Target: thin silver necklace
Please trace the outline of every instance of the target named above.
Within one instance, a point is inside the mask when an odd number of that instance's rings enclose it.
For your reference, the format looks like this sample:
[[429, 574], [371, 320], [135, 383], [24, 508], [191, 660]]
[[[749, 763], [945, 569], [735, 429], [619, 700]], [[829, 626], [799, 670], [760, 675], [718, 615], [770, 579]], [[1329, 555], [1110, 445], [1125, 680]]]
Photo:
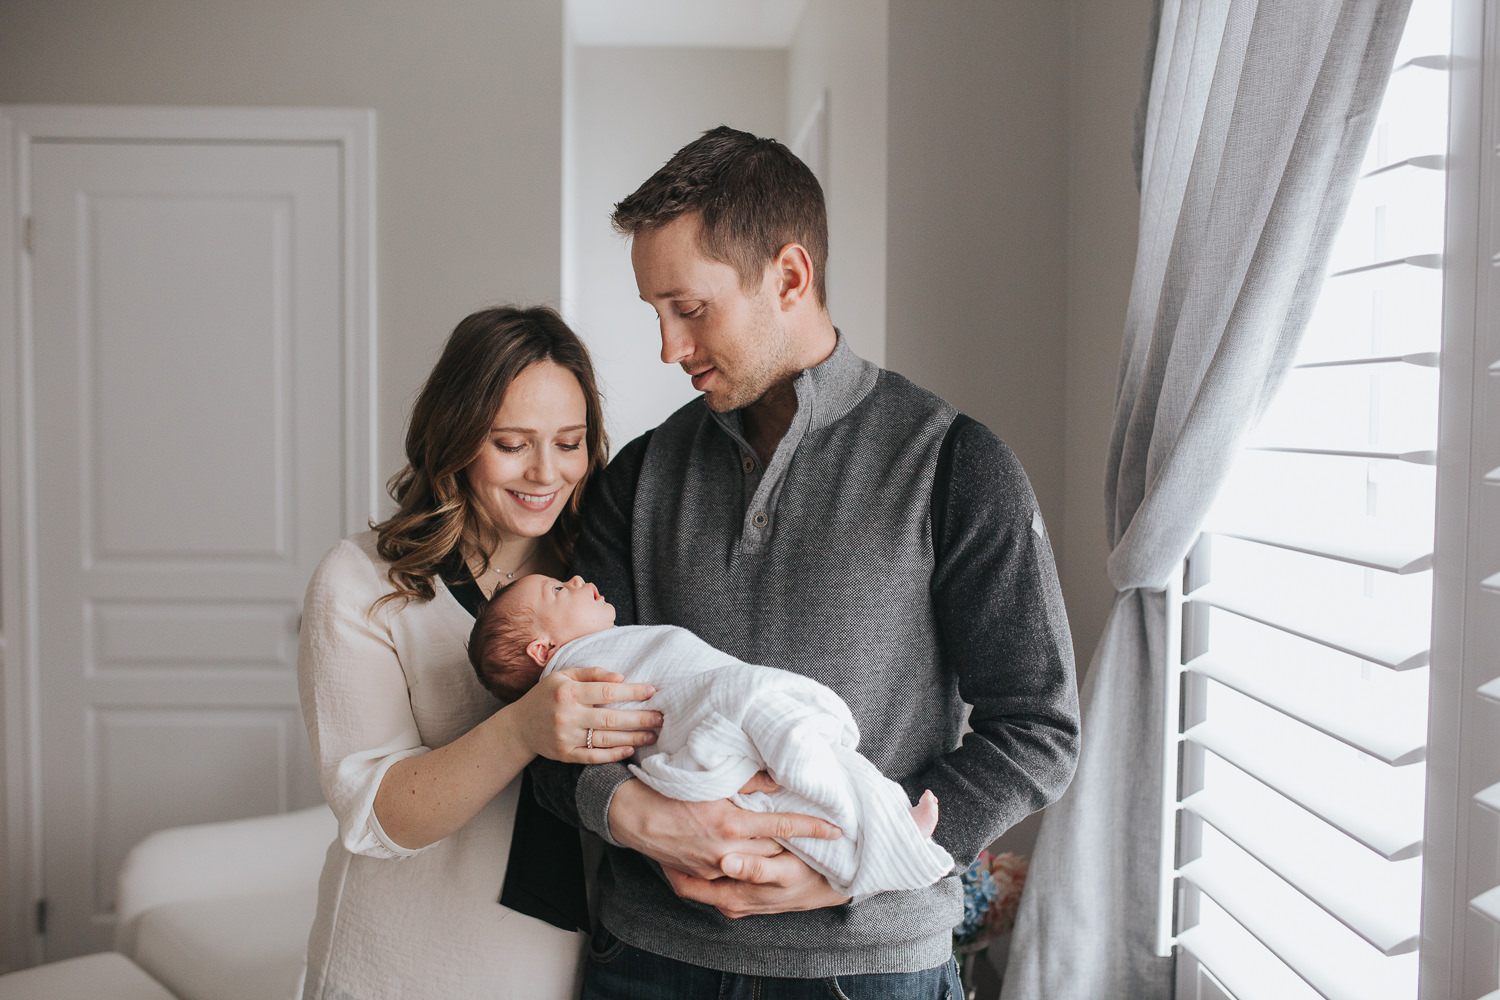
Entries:
[[508, 573], [491, 563], [487, 564], [488, 570], [498, 574], [507, 581], [513, 581], [520, 570], [525, 567], [535, 554], [535, 549], [528, 553], [516, 567]]

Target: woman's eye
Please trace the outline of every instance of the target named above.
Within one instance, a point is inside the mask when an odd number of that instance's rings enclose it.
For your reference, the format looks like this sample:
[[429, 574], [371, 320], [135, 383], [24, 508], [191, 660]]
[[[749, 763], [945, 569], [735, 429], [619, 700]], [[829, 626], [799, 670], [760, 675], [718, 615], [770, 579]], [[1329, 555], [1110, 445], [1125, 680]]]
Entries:
[[559, 449], [570, 452], [578, 450], [582, 446], [582, 442], [560, 442], [556, 445]]
[[525, 449], [525, 444], [518, 444], [512, 445], [497, 441], [495, 446], [504, 453], [518, 453]]
[[553, 588], [555, 593], [563, 591], [564, 587], [561, 585], [559, 585]]

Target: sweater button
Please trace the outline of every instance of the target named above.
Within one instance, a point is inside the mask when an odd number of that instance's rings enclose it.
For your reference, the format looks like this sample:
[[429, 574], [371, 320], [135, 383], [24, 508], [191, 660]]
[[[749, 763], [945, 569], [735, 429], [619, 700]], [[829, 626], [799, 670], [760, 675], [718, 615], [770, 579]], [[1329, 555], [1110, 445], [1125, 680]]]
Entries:
[[743, 459], [743, 468], [746, 474], [754, 472], [754, 460], [748, 456]]
[[756, 512], [752, 519], [753, 524], [759, 528], [764, 528], [768, 522], [768, 518], [765, 512]]

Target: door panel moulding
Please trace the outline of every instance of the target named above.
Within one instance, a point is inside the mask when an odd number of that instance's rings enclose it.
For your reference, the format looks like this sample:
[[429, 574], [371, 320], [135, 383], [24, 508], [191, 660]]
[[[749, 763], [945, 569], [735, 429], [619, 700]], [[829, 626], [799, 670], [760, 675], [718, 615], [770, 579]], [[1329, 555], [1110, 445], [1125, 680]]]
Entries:
[[39, 630], [37, 515], [45, 493], [38, 481], [30, 263], [25, 230], [31, 214], [31, 151], [41, 143], [153, 143], [315, 145], [336, 147], [339, 153], [341, 266], [340, 329], [341, 376], [344, 388], [341, 516], [345, 535], [364, 528], [380, 504], [375, 455], [376, 401], [375, 112], [365, 109], [254, 108], [0, 105], [0, 725], [0, 973], [37, 964], [44, 952], [35, 924], [36, 904], [43, 898]]

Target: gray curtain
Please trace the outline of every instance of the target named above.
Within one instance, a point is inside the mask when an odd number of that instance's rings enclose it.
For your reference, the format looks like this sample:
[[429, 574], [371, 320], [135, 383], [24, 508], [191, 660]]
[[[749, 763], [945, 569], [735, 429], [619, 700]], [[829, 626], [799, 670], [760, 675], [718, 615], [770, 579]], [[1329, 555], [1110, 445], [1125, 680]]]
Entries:
[[1325, 273], [1329, 252], [1370, 136], [1411, 0], [1161, 0], [1141, 140], [1141, 216], [1106, 482], [1107, 528], [1112, 547], [1106, 571], [1118, 595], [1083, 686], [1083, 752], [1072, 787], [1044, 816], [1013, 939], [1002, 996], [1006, 1000], [1150, 1000], [1172, 996], [1172, 959], [1156, 956], [1164, 690], [1165, 585], [1187, 551], [1244, 435], [1271, 399], [1290, 365]]

